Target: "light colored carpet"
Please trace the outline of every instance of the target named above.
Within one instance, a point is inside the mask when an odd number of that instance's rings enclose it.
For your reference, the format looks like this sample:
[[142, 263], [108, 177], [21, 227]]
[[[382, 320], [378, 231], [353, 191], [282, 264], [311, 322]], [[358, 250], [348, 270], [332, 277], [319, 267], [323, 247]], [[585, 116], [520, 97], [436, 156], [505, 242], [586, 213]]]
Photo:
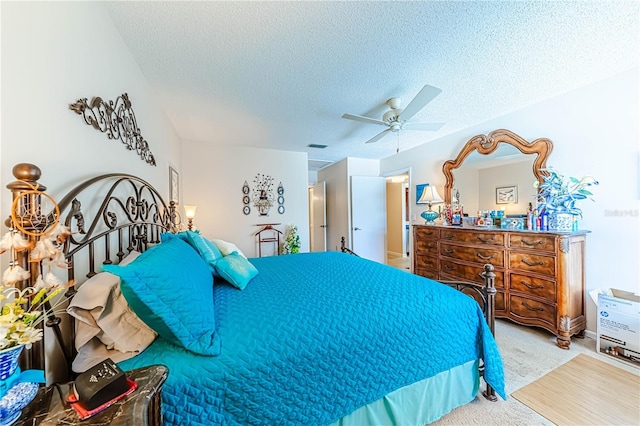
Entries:
[[606, 363], [586, 354], [580, 354], [573, 359], [533, 382], [514, 392], [512, 396], [556, 424], [569, 425], [640, 425], [640, 377]]
[[[505, 369], [506, 391], [507, 395], [538, 379], [581, 353], [592, 356], [640, 376], [639, 370], [616, 361], [606, 359], [595, 352], [595, 340], [587, 338], [583, 339], [572, 339], [571, 350], [562, 350], [555, 345], [555, 336], [545, 330], [517, 325], [507, 320], [496, 320], [496, 339], [502, 355]], [[509, 396], [506, 402], [499, 398], [497, 402], [489, 402], [479, 394], [474, 401], [452, 411], [433, 424], [439, 425], [552, 425], [554, 424], [514, 398]]]

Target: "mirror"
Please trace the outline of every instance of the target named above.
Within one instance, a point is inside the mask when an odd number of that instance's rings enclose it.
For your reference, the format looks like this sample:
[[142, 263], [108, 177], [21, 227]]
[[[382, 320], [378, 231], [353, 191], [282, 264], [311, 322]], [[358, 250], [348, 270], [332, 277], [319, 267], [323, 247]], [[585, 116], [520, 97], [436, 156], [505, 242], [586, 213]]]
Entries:
[[541, 138], [529, 142], [509, 130], [500, 129], [485, 135], [478, 135], [471, 138], [461, 150], [455, 160], [449, 160], [444, 163], [443, 169], [446, 179], [444, 194], [445, 204], [455, 203], [454, 197], [458, 197], [458, 201], [472, 217], [479, 210], [504, 210], [506, 214], [524, 214], [537, 191], [532, 185], [535, 180], [542, 181], [543, 172], [540, 170], [546, 167], [546, 162], [553, 148], [553, 144], [549, 139]]

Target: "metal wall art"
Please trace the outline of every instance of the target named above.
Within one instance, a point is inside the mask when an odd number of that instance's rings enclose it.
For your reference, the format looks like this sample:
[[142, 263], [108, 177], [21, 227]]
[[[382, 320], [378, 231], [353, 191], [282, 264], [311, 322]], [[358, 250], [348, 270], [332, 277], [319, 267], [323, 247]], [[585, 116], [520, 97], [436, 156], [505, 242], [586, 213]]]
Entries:
[[135, 150], [140, 157], [149, 164], [155, 166], [156, 164], [155, 159], [150, 150], [147, 142], [140, 133], [132, 106], [127, 93], [124, 93], [114, 101], [105, 101], [99, 97], [93, 97], [91, 103], [87, 103], [87, 98], [80, 99], [69, 105], [70, 109], [83, 116], [85, 123], [104, 133], [106, 133], [109, 139], [120, 139], [128, 150]]
[[273, 177], [258, 173], [253, 180], [254, 184], [252, 199], [254, 207], [256, 207], [260, 216], [267, 216], [274, 202], [273, 185]]

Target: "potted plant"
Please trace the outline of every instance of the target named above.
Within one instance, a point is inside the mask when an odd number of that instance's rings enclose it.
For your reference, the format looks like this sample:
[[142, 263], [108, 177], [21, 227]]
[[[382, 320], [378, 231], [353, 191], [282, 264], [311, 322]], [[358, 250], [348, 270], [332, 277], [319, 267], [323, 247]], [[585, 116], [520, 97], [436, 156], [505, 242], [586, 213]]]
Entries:
[[543, 183], [535, 181], [534, 186], [538, 188], [538, 193], [536, 197], [538, 202], [537, 209], [539, 215], [547, 214], [549, 221], [549, 229], [561, 231], [571, 231], [573, 227], [574, 216], [578, 216], [582, 217], [582, 210], [575, 204], [579, 201], [586, 199], [592, 199], [592, 193], [585, 188], [599, 184], [592, 176], [585, 176], [579, 178], [563, 175], [552, 168], [544, 169]]
[[297, 233], [297, 227], [298, 226], [294, 225], [289, 226], [285, 235], [285, 238], [283, 246], [283, 254], [292, 254], [299, 253], [300, 248], [301, 244], [299, 235]]

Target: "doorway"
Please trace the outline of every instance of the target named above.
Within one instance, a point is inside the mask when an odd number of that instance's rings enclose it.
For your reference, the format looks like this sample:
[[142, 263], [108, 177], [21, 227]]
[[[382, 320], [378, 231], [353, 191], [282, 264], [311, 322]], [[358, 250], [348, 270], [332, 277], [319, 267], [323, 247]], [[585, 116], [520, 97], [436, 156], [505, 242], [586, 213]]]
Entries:
[[410, 184], [410, 169], [398, 171], [385, 175], [386, 181], [387, 216], [386, 227], [386, 255], [388, 265], [410, 272], [411, 259], [410, 252], [410, 196], [409, 192]]

